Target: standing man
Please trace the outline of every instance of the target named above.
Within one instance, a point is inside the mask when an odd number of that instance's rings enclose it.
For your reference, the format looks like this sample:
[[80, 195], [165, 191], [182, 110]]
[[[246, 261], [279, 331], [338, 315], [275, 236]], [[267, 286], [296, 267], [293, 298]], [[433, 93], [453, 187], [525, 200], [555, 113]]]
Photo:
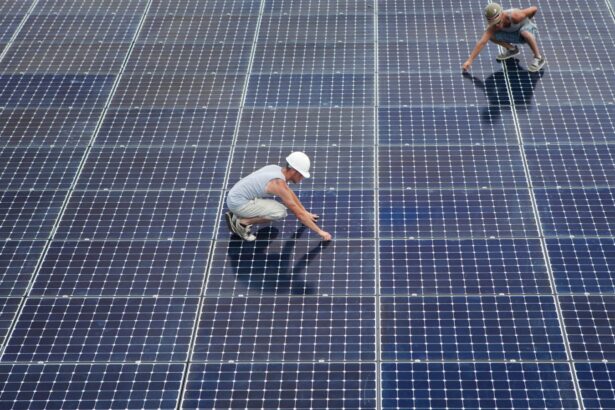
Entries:
[[514, 44], [520, 44], [527, 43], [531, 49], [534, 55], [534, 60], [528, 67], [528, 71], [533, 72], [537, 72], [545, 65], [546, 61], [544, 57], [540, 52], [538, 47], [536, 38], [537, 34], [537, 28], [532, 19], [538, 10], [535, 6], [523, 9], [516, 9], [502, 10], [502, 7], [496, 3], [489, 3], [484, 10], [484, 15], [487, 21], [488, 25], [483, 35], [479, 40], [467, 60], [462, 67], [463, 71], [468, 71], [472, 63], [486, 44], [490, 41], [503, 47], [506, 50], [500, 54], [496, 58], [499, 62], [518, 55], [520, 52], [519, 48]]
[[[302, 152], [294, 152], [286, 157], [286, 166], [270, 165], [264, 167], [243, 178], [232, 187], [227, 198], [227, 204], [229, 211], [224, 214], [229, 229], [247, 241], [253, 241], [257, 238], [251, 231], [251, 225], [256, 224], [262, 224], [287, 217], [287, 208], [291, 210], [302, 223], [320, 236], [323, 240], [328, 241], [332, 239], [331, 235], [317, 226], [316, 221], [319, 217], [307, 211], [293, 191], [288, 187], [288, 182], [298, 183], [305, 178], [309, 178], [310, 158]], [[279, 196], [282, 203], [272, 199], [264, 199], [265, 196]]]

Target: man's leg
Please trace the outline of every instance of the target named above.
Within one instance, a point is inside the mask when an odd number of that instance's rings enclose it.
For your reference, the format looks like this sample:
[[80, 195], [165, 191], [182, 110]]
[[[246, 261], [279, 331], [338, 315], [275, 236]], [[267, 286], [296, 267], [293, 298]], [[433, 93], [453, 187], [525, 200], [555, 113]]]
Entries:
[[252, 218], [238, 218], [239, 222], [243, 225], [263, 224], [270, 223], [271, 221], [272, 220], [264, 217], [254, 217]]
[[494, 38], [493, 37], [490, 41], [494, 43], [503, 47], [508, 50], [513, 50], [517, 48], [517, 47], [511, 44], [504, 41], [498, 40]]
[[522, 31], [520, 34], [521, 36], [527, 43], [531, 49], [534, 55], [534, 57], [538, 58], [542, 56], [538, 48], [537, 41], [534, 35], [528, 31]]

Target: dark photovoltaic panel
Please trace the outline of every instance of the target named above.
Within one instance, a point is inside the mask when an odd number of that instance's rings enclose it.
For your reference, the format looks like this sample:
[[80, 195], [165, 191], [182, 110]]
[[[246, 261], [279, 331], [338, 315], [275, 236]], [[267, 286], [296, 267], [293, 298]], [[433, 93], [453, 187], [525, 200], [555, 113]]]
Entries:
[[501, 116], [506, 112], [506, 107], [497, 106], [493, 108], [487, 106], [483, 108], [465, 107], [406, 107], [384, 108], [378, 110], [379, 142], [385, 147], [391, 145], [486, 145], [514, 144], [517, 140], [512, 119]]
[[338, 145], [368, 146], [373, 145], [374, 137], [374, 109], [353, 107], [341, 108], [315, 107], [311, 108], [272, 108], [243, 109], [237, 137], [237, 146], [273, 145], [281, 147], [287, 147], [287, 151], [295, 145], [299, 147]]
[[76, 191], [67, 205], [63, 220], [59, 223], [56, 239], [211, 239], [213, 231], [215, 208], [219, 201], [220, 193], [213, 191]]
[[[0, 107], [0, 144], [18, 146], [44, 145], [50, 147], [55, 145], [64, 146], [86, 145], [90, 139], [102, 110], [98, 108], [90, 107], [69, 109], [44, 107], [40, 108], [14, 108]], [[34, 106], [38, 105], [38, 100]]]
[[446, 147], [393, 147], [384, 147], [379, 150], [380, 177], [379, 184], [380, 188], [390, 188], [397, 189], [401, 188], [422, 189], [454, 188], [511, 188], [527, 186], [520, 151], [515, 147], [508, 146], [498, 147], [494, 146], [478, 147], [468, 146]]
[[578, 409], [578, 404], [569, 366], [562, 363], [487, 363], [483, 362], [465, 363], [398, 363], [384, 362], [382, 366], [382, 409], [419, 408], [545, 408]]
[[[560, 189], [539, 189], [535, 190], [544, 231], [546, 235], [552, 235], [571, 236], [575, 235], [592, 236], [606, 236], [611, 237], [615, 236], [615, 196], [612, 188], [603, 188], [571, 189], [564, 188]], [[574, 203], [574, 208], [568, 205]]]
[[[538, 45], [549, 63], [538, 74], [527, 71], [533, 54], [525, 45], [518, 57], [497, 63], [498, 46], [488, 44], [465, 75], [460, 69], [486, 24], [476, 0], [25, 0], [0, 2], [0, 297], [0, 408], [27, 408], [610, 408], [615, 407], [614, 373], [614, 210], [615, 59], [609, 51], [615, 41], [615, 4], [609, 0], [541, 0], [537, 4]], [[254, 225], [255, 242], [246, 242], [229, 233], [223, 218], [227, 191], [242, 177], [267, 164], [284, 165], [285, 156], [298, 149], [310, 155], [312, 177], [292, 186], [307, 210], [321, 216], [318, 223], [335, 238], [326, 244], [292, 215], [270, 225]]]
[[299, 228], [294, 236], [285, 241], [264, 239], [278, 234], [277, 228], [261, 228], [267, 232], [256, 231], [258, 241], [249, 243], [238, 240], [226, 241], [219, 241], [216, 246], [208, 276], [206, 296], [229, 296], [271, 294], [280, 295], [373, 295], [375, 291], [375, 251], [373, 241], [353, 240], [340, 240], [333, 243], [324, 243], [315, 240], [309, 241], [301, 240], [306, 234], [307, 227]]
[[583, 403], [585, 409], [606, 409], [615, 406], [615, 366], [611, 363], [575, 363], [575, 369], [579, 382]]
[[189, 147], [173, 148], [149, 147], [145, 148], [119, 147], [111, 148], [93, 148], [89, 154], [95, 159], [86, 162], [76, 186], [81, 189], [194, 189], [221, 189], [229, 153], [229, 149], [206, 149]]
[[406, 297], [381, 297], [382, 339], [382, 356], [384, 360], [566, 360], [566, 353], [553, 298], [549, 296], [508, 296]]
[[14, 190], [10, 191], [0, 191], [0, 235], [5, 239], [19, 240], [22, 239], [47, 239], [51, 233], [55, 219], [58, 216], [62, 202], [66, 194], [66, 191], [47, 191], [27, 190], [17, 191]]
[[198, 296], [203, 279], [210, 241], [90, 241], [70, 242], [52, 242], [45, 259], [38, 273], [30, 294], [44, 296]]
[[27, 286], [31, 279], [35, 271], [38, 260], [42, 254], [45, 243], [44, 241], [2, 241], [0, 244], [0, 296], [21, 296], [25, 293]]
[[95, 145], [140, 145], [163, 145], [180, 146], [184, 145], [205, 146], [230, 146], [233, 138], [233, 132], [238, 113], [237, 109], [200, 109], [146, 108], [130, 109], [112, 109], [108, 111], [102, 123], [100, 131], [95, 141]]
[[252, 296], [232, 298], [224, 297], [205, 299], [192, 359], [196, 361], [292, 361], [375, 361], [375, 301], [373, 297], [337, 297], [319, 296], [291, 297]]
[[390, 191], [380, 190], [380, 231], [383, 236], [410, 238], [486, 238], [495, 238], [517, 236], [537, 236], [537, 231], [531, 208], [529, 193], [525, 190], [456, 190], [428, 191], [407, 189]]
[[32, 408], [56, 409], [79, 408], [173, 408], [178, 398], [184, 366], [180, 364], [28, 364], [0, 365], [0, 402], [6, 405], [5, 409]]
[[301, 409], [324, 408], [376, 408], [376, 370], [373, 363], [292, 363], [195, 364], [191, 365], [189, 373], [185, 399], [183, 403], [184, 408], [228, 408], [238, 406], [248, 408], [286, 408]]
[[75, 175], [84, 152], [83, 148], [68, 147], [60, 148], [17, 148], [7, 147], [0, 149], [0, 189], [8, 190], [15, 189], [68, 189]]
[[558, 238], [547, 239], [549, 255], [558, 292], [565, 293], [569, 292], [580, 293], [590, 292], [595, 293], [615, 293], [615, 278], [612, 274], [615, 270], [615, 238], [580, 238], [576, 239]]
[[96, 298], [28, 299], [20, 316], [16, 321], [15, 328], [2, 356], [2, 362], [21, 361], [70, 361], [166, 361], [185, 360], [187, 353], [198, 304], [198, 298], [152, 298], [139, 299], [135, 298]]
[[533, 185], [538, 187], [571, 186], [582, 186], [586, 187], [599, 186], [615, 186], [615, 147], [610, 145], [558, 145], [546, 147], [545, 146], [529, 147], [526, 150], [530, 172], [533, 177]]
[[604, 360], [609, 361], [615, 359], [615, 335], [613, 331], [615, 324], [615, 296], [611, 294], [604, 296], [593, 295], [585, 296], [559, 296], [566, 331], [568, 336], [573, 358], [577, 360]]
[[19, 307], [20, 299], [16, 298], [6, 298], [2, 297], [0, 300], [0, 346], [4, 343], [7, 333], [13, 321]]
[[531, 294], [550, 293], [550, 285], [546, 267], [539, 241], [522, 239], [484, 240], [380, 240], [380, 290], [382, 294], [408, 295], [413, 294]]

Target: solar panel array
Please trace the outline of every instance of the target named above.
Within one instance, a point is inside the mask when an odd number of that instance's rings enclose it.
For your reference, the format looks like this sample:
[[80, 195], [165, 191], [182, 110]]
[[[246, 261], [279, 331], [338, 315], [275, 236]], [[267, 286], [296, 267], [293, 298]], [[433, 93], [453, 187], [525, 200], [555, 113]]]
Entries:
[[[503, 64], [496, 63], [497, 46], [487, 46], [466, 76], [459, 69], [483, 29], [481, 2], [444, 0], [4, 0], [0, 12], [0, 408], [615, 408], [615, 57], [609, 51], [615, 41], [615, 10], [610, 0], [538, 0], [539, 43], [549, 63], [540, 73], [528, 73], [529, 51]], [[255, 243], [232, 238], [222, 221], [225, 193], [237, 180], [263, 165], [280, 162], [292, 150], [304, 150], [313, 160], [313, 178], [294, 188], [307, 209], [321, 215], [321, 224], [335, 239], [326, 244], [291, 217], [258, 230]]]

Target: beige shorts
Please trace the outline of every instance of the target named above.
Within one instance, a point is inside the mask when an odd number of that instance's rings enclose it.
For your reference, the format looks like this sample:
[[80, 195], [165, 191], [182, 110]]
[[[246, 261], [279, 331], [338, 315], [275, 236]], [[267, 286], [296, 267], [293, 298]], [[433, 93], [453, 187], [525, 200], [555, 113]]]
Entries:
[[262, 199], [258, 198], [252, 200], [235, 210], [231, 209], [232, 212], [239, 217], [244, 218], [262, 217], [271, 220], [279, 220], [285, 218], [287, 215], [287, 208], [278, 201], [270, 199]]

